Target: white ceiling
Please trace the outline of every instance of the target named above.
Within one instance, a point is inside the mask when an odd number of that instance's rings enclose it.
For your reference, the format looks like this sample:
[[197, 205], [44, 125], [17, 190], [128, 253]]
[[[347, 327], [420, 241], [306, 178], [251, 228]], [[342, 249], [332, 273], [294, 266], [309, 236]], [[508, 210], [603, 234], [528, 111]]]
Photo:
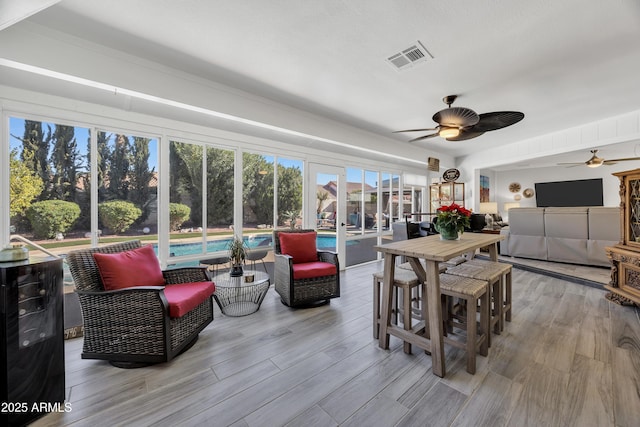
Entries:
[[[509, 110], [524, 112], [526, 118], [518, 124], [467, 141], [449, 142], [439, 138], [429, 139], [419, 145], [456, 157], [466, 155], [640, 109], [640, 2], [636, 0], [530, 0], [494, 1], [463, 0], [453, 1], [417, 0], [210, 0], [64, 0], [29, 17], [30, 21], [194, 74], [407, 143], [409, 135], [391, 133], [398, 129], [433, 127], [432, 114], [446, 107], [441, 98], [452, 93], [461, 96], [454, 105], [468, 107], [479, 113]], [[411, 45], [419, 40], [434, 58], [398, 72], [385, 59]], [[638, 156], [635, 143], [608, 147], [599, 153], [606, 158]], [[587, 150], [566, 160], [556, 156], [547, 162], [588, 160]]]

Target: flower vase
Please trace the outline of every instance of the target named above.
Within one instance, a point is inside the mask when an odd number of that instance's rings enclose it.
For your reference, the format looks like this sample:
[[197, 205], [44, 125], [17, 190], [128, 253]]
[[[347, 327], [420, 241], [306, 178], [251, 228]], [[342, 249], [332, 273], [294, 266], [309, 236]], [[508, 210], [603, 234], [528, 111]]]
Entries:
[[229, 274], [230, 274], [231, 277], [239, 277], [243, 275], [243, 269], [242, 265], [233, 265]]
[[437, 231], [439, 231], [441, 240], [457, 240], [461, 237], [459, 237], [459, 233], [456, 227], [437, 227]]

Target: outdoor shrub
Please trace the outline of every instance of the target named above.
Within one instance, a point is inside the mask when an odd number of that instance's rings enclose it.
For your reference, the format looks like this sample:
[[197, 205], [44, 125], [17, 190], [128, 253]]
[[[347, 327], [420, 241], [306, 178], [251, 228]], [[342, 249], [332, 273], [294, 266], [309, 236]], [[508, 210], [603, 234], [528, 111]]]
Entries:
[[35, 238], [55, 238], [57, 233], [64, 233], [69, 230], [80, 215], [81, 211], [79, 206], [75, 203], [61, 200], [48, 200], [33, 203], [26, 211], [26, 215], [30, 222]]
[[131, 202], [120, 200], [114, 200], [99, 204], [99, 217], [103, 225], [109, 229], [113, 234], [119, 234], [127, 231], [132, 224], [141, 216], [142, 211]]
[[176, 203], [169, 203], [170, 226], [171, 230], [179, 230], [180, 227], [185, 221], [189, 219], [191, 212], [191, 208], [187, 205]]

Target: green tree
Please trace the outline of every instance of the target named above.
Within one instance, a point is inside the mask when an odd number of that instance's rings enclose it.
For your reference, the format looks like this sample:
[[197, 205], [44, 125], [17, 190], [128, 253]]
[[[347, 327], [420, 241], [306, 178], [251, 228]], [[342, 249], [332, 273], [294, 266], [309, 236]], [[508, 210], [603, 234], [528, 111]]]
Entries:
[[[50, 128], [48, 136], [45, 136], [42, 129], [42, 123], [38, 121], [25, 120], [23, 138], [13, 134], [12, 137], [22, 141], [22, 150], [20, 156], [26, 167], [37, 175], [41, 180], [44, 186], [47, 187], [50, 180], [49, 150]], [[40, 200], [46, 199], [47, 195], [43, 191], [39, 196]]]
[[24, 161], [18, 160], [16, 150], [12, 150], [10, 154], [10, 174], [9, 178], [10, 202], [10, 217], [12, 218], [17, 215], [22, 215], [31, 205], [32, 201], [38, 197], [43, 189], [43, 183], [41, 178], [28, 167]]
[[330, 195], [327, 191], [319, 191], [315, 194], [318, 202], [317, 209], [317, 214], [320, 214], [322, 211], [322, 204], [328, 199]]
[[131, 147], [130, 197], [130, 201], [142, 209], [142, 213], [138, 221], [143, 222], [149, 217], [151, 205], [157, 196], [157, 192], [152, 190], [150, 184], [154, 174], [155, 169], [149, 170], [149, 157], [150, 159], [149, 145], [150, 139], [141, 137], [133, 137], [133, 143]]
[[130, 144], [129, 139], [126, 135], [120, 134], [115, 134], [115, 143], [110, 159], [108, 178], [108, 200], [129, 200], [129, 193], [130, 151]]
[[216, 225], [227, 225], [233, 222], [234, 179], [234, 153], [228, 150], [213, 148], [207, 148], [207, 169], [206, 173], [207, 181], [207, 224], [211, 226]]
[[273, 164], [265, 159], [263, 155], [248, 153], [243, 153], [243, 208], [245, 217], [249, 217], [252, 213], [256, 220], [260, 224], [273, 224], [273, 203], [274, 189]]
[[192, 223], [199, 224], [203, 224], [202, 217], [202, 168], [203, 147], [199, 145], [178, 142], [172, 141], [170, 145], [170, 156], [171, 168], [170, 181], [170, 201], [177, 203], [188, 203], [191, 207], [191, 212], [190, 216]]
[[52, 165], [51, 186], [49, 198], [58, 200], [75, 201], [76, 197], [77, 169], [81, 167], [80, 156], [77, 149], [77, 143], [74, 135], [76, 129], [72, 126], [60, 125], [56, 125], [51, 138], [52, 150], [50, 164]]
[[[302, 210], [302, 202], [303, 180], [301, 168], [295, 166], [285, 167], [279, 164], [278, 167], [278, 212], [289, 212], [287, 211], [299, 212]], [[279, 218], [280, 225], [284, 219]]]
[[[97, 175], [98, 175], [94, 181], [98, 186], [98, 200], [104, 201], [109, 200], [109, 191], [107, 185], [109, 173], [109, 161], [111, 158], [111, 150], [108, 143], [112, 136], [112, 135], [105, 132], [98, 132], [97, 139]], [[92, 151], [89, 138], [87, 145], [87, 151], [89, 153], [89, 164], [91, 159], [90, 155]]]

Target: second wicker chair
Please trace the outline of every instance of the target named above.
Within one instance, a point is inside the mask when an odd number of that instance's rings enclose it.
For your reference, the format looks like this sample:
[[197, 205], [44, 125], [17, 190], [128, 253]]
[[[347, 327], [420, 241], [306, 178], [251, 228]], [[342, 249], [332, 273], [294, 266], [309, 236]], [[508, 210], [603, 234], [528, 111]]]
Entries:
[[318, 251], [316, 245], [316, 234], [315, 230], [300, 229], [300, 230], [273, 231], [275, 271], [274, 276], [275, 289], [284, 304], [291, 307], [302, 307], [326, 303], [332, 298], [340, 297], [340, 282], [338, 257], [336, 253], [328, 251]]

